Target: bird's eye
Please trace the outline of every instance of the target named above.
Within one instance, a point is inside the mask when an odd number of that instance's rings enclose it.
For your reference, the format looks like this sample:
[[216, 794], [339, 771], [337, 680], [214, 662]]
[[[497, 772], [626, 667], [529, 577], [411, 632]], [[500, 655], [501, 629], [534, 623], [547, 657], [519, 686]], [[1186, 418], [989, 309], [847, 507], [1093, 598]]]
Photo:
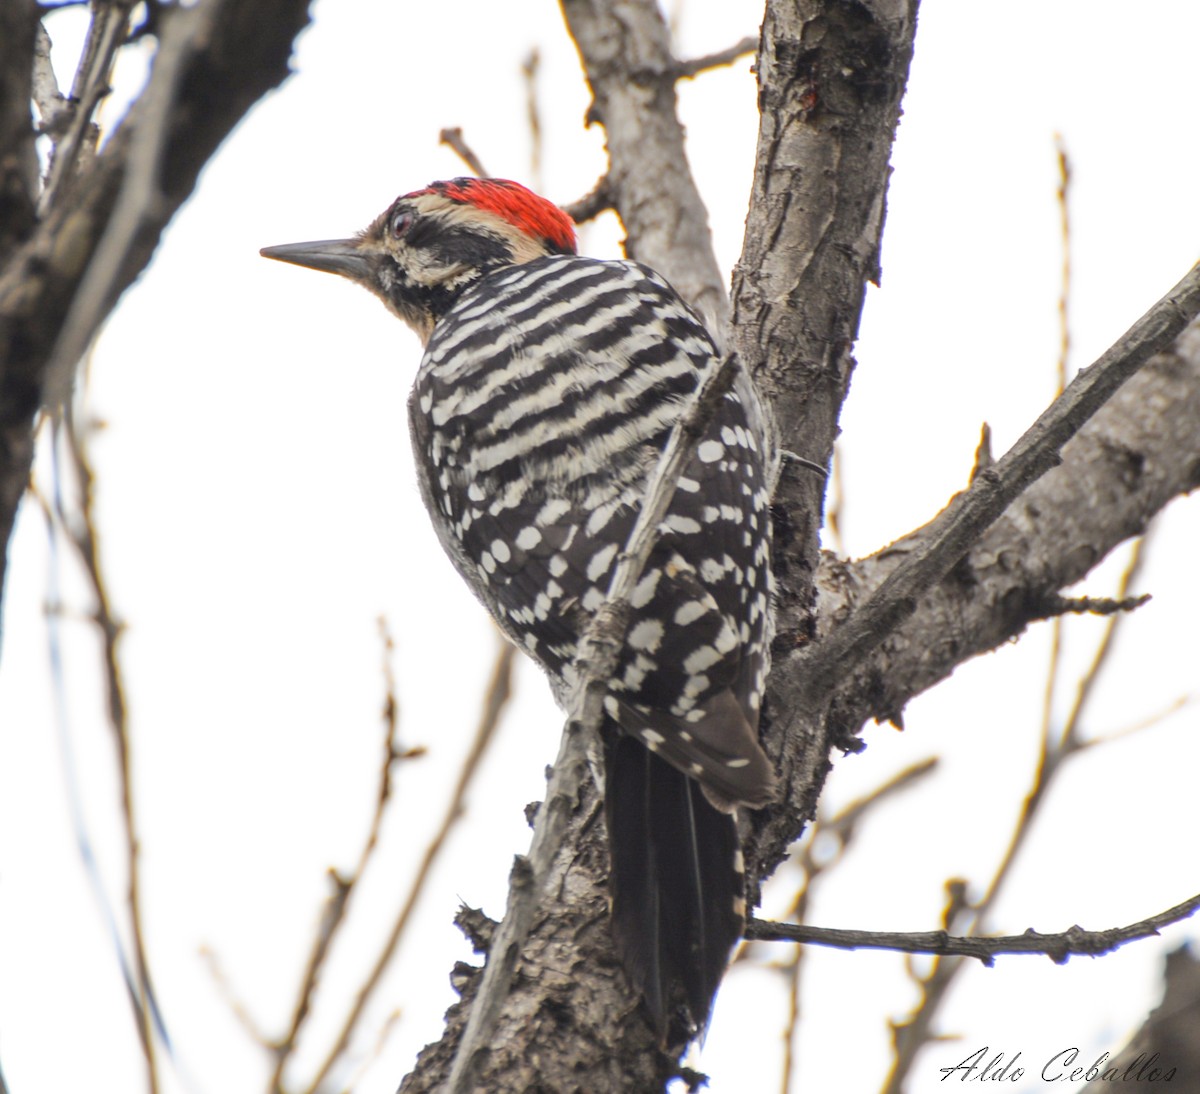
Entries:
[[410, 229], [414, 221], [414, 217], [411, 212], [403, 211], [399, 211], [393, 215], [390, 226], [392, 235], [394, 239], [401, 239]]

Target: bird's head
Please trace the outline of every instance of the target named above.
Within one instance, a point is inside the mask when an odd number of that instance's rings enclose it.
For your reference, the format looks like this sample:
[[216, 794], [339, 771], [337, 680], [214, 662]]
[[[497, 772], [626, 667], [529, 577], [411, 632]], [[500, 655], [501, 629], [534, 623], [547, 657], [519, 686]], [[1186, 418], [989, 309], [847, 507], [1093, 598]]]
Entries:
[[400, 197], [366, 229], [353, 238], [299, 243], [263, 248], [260, 253], [266, 257], [345, 276], [377, 294], [391, 310], [414, 329], [423, 342], [427, 341], [436, 322], [467, 287], [489, 272], [552, 254], [575, 254], [574, 223], [563, 210], [515, 182], [499, 179], [460, 178], [439, 182]]

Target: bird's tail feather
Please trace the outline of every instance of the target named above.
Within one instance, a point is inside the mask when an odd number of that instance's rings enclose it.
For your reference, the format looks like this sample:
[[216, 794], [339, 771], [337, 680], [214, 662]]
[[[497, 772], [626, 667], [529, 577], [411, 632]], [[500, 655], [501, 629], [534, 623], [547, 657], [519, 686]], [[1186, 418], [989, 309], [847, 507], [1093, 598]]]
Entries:
[[613, 734], [606, 763], [606, 816], [609, 834], [612, 917], [615, 945], [631, 982], [642, 995], [664, 1046], [681, 1045], [703, 1029], [731, 950], [744, 926], [743, 880], [736, 823], [732, 815], [714, 808], [696, 783], [628, 736]]

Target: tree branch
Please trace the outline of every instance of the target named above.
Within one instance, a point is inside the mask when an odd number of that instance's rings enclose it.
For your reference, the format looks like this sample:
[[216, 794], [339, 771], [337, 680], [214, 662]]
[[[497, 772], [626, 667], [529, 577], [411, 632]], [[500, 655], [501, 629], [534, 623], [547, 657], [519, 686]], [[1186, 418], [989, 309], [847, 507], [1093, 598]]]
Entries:
[[1060, 933], [1042, 934], [1031, 928], [1021, 935], [984, 937], [954, 936], [943, 930], [924, 932], [878, 932], [827, 928], [752, 920], [747, 924], [746, 937], [758, 941], [785, 941], [823, 945], [843, 949], [886, 949], [900, 952], [976, 958], [989, 968], [1000, 955], [1044, 954], [1060, 965], [1076, 955], [1099, 956], [1110, 952], [1129, 942], [1158, 935], [1161, 928], [1188, 918], [1200, 908], [1200, 893], [1171, 908], [1133, 924], [1102, 930], [1086, 930], [1076, 925]]
[[1061, 449], [1128, 378], [1158, 352], [1169, 347], [1200, 310], [1200, 267], [1199, 263], [1089, 368], [1083, 370], [1002, 458], [976, 476], [973, 484], [923, 529], [920, 540], [889, 575], [847, 619], [822, 640], [793, 658], [787, 670], [805, 677], [818, 703], [830, 692], [838, 674], [831, 671], [835, 665], [843, 672], [856, 666], [915, 611], [916, 600], [945, 575], [989, 527], [1028, 486], [1061, 461]]
[[1110, 615], [1131, 612], [1143, 606], [1152, 599], [1151, 594], [1142, 594], [1138, 596], [1115, 599], [1104, 597], [1072, 597], [1050, 596], [1042, 608], [1042, 618], [1055, 618], [1070, 614]]
[[600, 178], [590, 192], [576, 201], [563, 206], [564, 210], [577, 224], [581, 224], [596, 217], [601, 213], [614, 208], [613, 200], [608, 190], [608, 175]]
[[677, 62], [674, 71], [676, 79], [688, 79], [715, 68], [727, 66], [756, 51], [759, 41], [757, 36], [747, 36], [729, 48], [689, 60]]
[[[222, 5], [220, 0], [201, 0], [194, 7], [170, 10], [162, 44], [181, 32], [168, 24], [207, 35], [177, 44], [178, 60], [155, 65], [143, 96], [72, 187], [72, 202], [57, 202], [41, 221], [30, 221], [16, 245], [0, 256], [5, 261], [0, 273], [0, 542], [7, 542], [17, 507], [30, 473], [34, 416], [42, 402], [50, 358], [57, 344], [61, 360], [76, 346], [86, 346], [115, 302], [148, 263], [167, 224], [192, 191], [202, 167], [254, 102], [286, 77], [292, 41], [306, 23], [308, 0], [267, 0], [251, 5]], [[148, 179], [161, 200], [108, 235], [109, 225], [124, 193], [123, 217], [131, 214], [132, 195], [145, 194]], [[30, 25], [25, 85], [20, 100], [29, 128], [29, 75], [34, 43]], [[90, 279], [87, 299], [78, 305], [71, 331], [63, 330], [85, 277]], [[135, 155], [156, 155], [159, 167], [134, 161]], [[93, 264], [104, 238], [108, 239], [102, 263]], [[142, 180], [124, 189], [129, 172]], [[169, 104], [156, 96], [169, 86]], [[3, 580], [4, 552], [0, 552], [0, 585]]]
[[[570, 822], [567, 845], [546, 882], [546, 896], [523, 953], [519, 979], [499, 1019], [484, 1073], [491, 1091], [526, 1090], [539, 1083], [553, 1089], [660, 1089], [679, 1068], [659, 1051], [616, 962], [607, 926], [606, 859], [595, 789], [585, 782]], [[592, 119], [604, 122], [611, 165], [605, 190], [626, 224], [628, 254], [657, 268], [714, 324], [724, 313], [724, 286], [714, 259], [705, 216], [683, 154], [682, 132], [675, 116], [674, 65], [657, 5], [647, 0], [563, 0], [562, 7], [593, 91]], [[841, 267], [849, 254], [855, 269], [874, 268], [873, 253], [857, 241], [880, 229], [890, 147], [912, 42], [913, 21], [891, 21], [855, 36], [830, 38], [824, 63], [834, 75], [849, 70], [859, 84], [881, 79], [889, 90], [862, 108], [846, 108], [837, 123], [859, 151], [833, 173], [812, 176], [866, 195], [861, 209], [847, 205], [846, 224], [820, 259], [838, 264], [835, 278], [813, 271], [818, 316], [828, 307], [853, 314], [845, 328], [850, 338], [864, 290], [861, 276], [853, 286]], [[425, 1049], [402, 1091], [436, 1091], [444, 1080], [464, 1016], [480, 978], [458, 969], [463, 1001], [450, 1010], [445, 1036]], [[756, 321], [770, 314], [808, 331], [812, 319], [792, 314], [797, 299], [784, 290], [753, 312], [743, 292], [744, 313]], [[746, 246], [759, 248], [774, 228], [751, 208]], [[886, 73], [870, 67], [877, 58], [858, 49], [864, 34], [869, 42], [886, 36]], [[823, 479], [792, 460], [812, 497], [817, 525]], [[795, 4], [772, 0], [767, 18], [791, 17]], [[759, 64], [776, 71], [775, 46], [764, 45]], [[782, 50], [776, 60], [789, 81], [795, 57]], [[780, 271], [795, 256], [782, 246], [770, 267]], [[824, 0], [837, 19], [855, 5]], [[830, 302], [829, 283], [855, 303]], [[815, 753], [796, 752], [824, 765], [828, 744]], [[746, 344], [757, 368], [763, 355], [752, 338]], [[799, 454], [803, 445], [792, 438], [786, 446]], [[807, 510], [795, 518], [797, 526], [811, 520]], [[807, 447], [804, 458], [821, 452]]]
[[488, 173], [477, 155], [467, 142], [461, 127], [446, 127], [439, 132], [439, 144], [448, 146], [455, 152], [473, 174], [480, 178], [488, 178]]
[[11, 252], [28, 234], [34, 223], [39, 171], [29, 107], [30, 88], [33, 84], [37, 35], [41, 27], [36, 6], [31, 3], [0, 3], [0, 265], [7, 260]]
[[715, 259], [706, 210], [689, 169], [684, 146], [684, 133], [676, 114], [676, 62], [670, 50], [669, 33], [656, 0], [561, 0], [562, 11], [577, 48], [594, 98], [587, 119], [604, 124], [609, 158], [606, 192], [627, 230], [626, 250], [629, 256], [658, 270], [705, 320], [707, 327], [719, 343], [728, 320], [729, 309], [725, 278]]
[[[846, 675], [830, 706], [846, 734], [853, 734], [868, 718], [898, 720], [907, 701], [946, 677], [965, 659], [1008, 642], [1045, 613], [1045, 604], [1058, 590], [1079, 580], [1117, 545], [1143, 532], [1150, 519], [1173, 499], [1200, 485], [1200, 321], [1193, 322], [1168, 351], [1152, 358], [1062, 449], [1062, 462], [1024, 492], [950, 573], [920, 600], [913, 615], [856, 671]], [[819, 630], [830, 630], [924, 542], [921, 528], [874, 555], [853, 564], [826, 557], [816, 582], [820, 591]], [[783, 830], [771, 833], [772, 847], [785, 845]], [[781, 685], [791, 682], [790, 675], [779, 673]]]
[[800, 461], [828, 468], [854, 363], [851, 355], [868, 283], [879, 279], [879, 253], [891, 152], [916, 31], [917, 0], [853, 2], [814, 0], [772, 2], [767, 5], [756, 64], [761, 112], [754, 180], [742, 254], [733, 276], [733, 343], [773, 409], [784, 450], [802, 458], [783, 462], [773, 502], [774, 528], [773, 562], [777, 584], [776, 666], [769, 678], [762, 729], [768, 750], [776, 759], [787, 795], [780, 805], [759, 816], [763, 842], [749, 845], [747, 862], [750, 885], [780, 861], [806, 821], [811, 818], [828, 768], [830, 748], [847, 735], [845, 721], [807, 706], [781, 659], [812, 641], [818, 625], [814, 580], [821, 565], [820, 542], [825, 483]]
[[69, 96], [64, 107], [65, 119], [54, 117], [55, 125], [65, 125], [65, 130], [52, 151], [45, 185], [38, 199], [37, 214], [42, 218], [58, 204], [61, 197], [90, 163], [99, 138], [99, 128], [92, 118], [102, 99], [108, 95], [117, 54], [128, 33], [132, 0], [108, 0], [95, 5], [86, 40]]
[[127, 879], [126, 908], [131, 945], [131, 977], [127, 985], [146, 1065], [148, 1094], [159, 1094], [157, 1033], [169, 1050], [169, 1042], [163, 1027], [147, 956], [138, 812], [134, 789], [134, 765], [120, 644], [125, 629], [114, 611], [101, 561], [95, 515], [95, 477], [88, 444], [89, 427], [79, 430], [71, 413], [64, 415], [63, 443], [78, 485], [78, 520], [71, 529], [64, 512], [58, 514], [83, 565], [95, 604], [94, 620], [100, 632], [108, 719], [116, 755]]
[[[1034, 776], [1007, 846], [980, 900], [968, 905], [964, 900], [955, 907], [955, 920], [944, 924], [948, 927], [965, 924], [970, 935], [982, 935], [989, 930], [989, 917], [1012, 874], [1012, 869], [1064, 764], [1094, 741], [1085, 742], [1079, 732], [1082, 714], [1104, 667], [1123, 615], [1110, 617], [1091, 664], [1081, 678], [1075, 702], [1061, 729], [1057, 729], [1052, 714], [1053, 687], [1060, 667], [1061, 646], [1054, 644], [1041, 729], [1041, 751]], [[892, 1023], [895, 1056], [885, 1089], [890, 1094], [900, 1092], [920, 1048], [935, 1038], [934, 1021], [964, 963], [960, 959], [938, 960], [922, 975], [912, 974], [919, 992], [919, 1001], [907, 1018]], [[1124, 598], [1137, 579], [1143, 557], [1144, 538], [1136, 542], [1120, 584], [1118, 596]]]
[[334, 941], [345, 921], [352, 897], [360, 885], [375, 853], [394, 788], [393, 770], [396, 762], [417, 759], [425, 754], [424, 748], [400, 749], [398, 745], [398, 705], [391, 661], [394, 645], [386, 620], [381, 616], [378, 622], [383, 653], [384, 698], [382, 712], [383, 747], [374, 806], [365, 839], [355, 866], [348, 876], [332, 868], [327, 872], [332, 888], [324, 906], [305, 967], [287, 1030], [283, 1036], [264, 1043], [275, 1059], [268, 1089], [269, 1094], [285, 1094], [284, 1072], [296, 1052], [302, 1033], [311, 1014], [313, 998]]
[[431, 873], [452, 831], [463, 815], [467, 792], [499, 725], [500, 717], [511, 695], [511, 673], [514, 650], [505, 641], [498, 650], [476, 729], [439, 827], [427, 847], [406, 898], [383, 945], [341, 1025], [333, 1045], [307, 1086], [305, 1094], [314, 1094], [345, 1054], [368, 1002], [376, 990], [404, 935]]
[[[53, 408], [68, 400], [75, 368], [115, 300], [114, 288], [119, 282], [121, 268], [128, 263], [140, 232], [157, 224], [167, 209], [162, 174], [179, 86], [193, 52], [211, 36], [220, 16], [223, 0], [207, 0], [203, 4], [175, 10], [160, 39], [152, 77], [137, 103], [138, 123], [132, 131], [126, 165], [117, 196], [85, 271], [80, 279], [47, 364], [42, 393], [43, 404]], [[126, 35], [131, 3], [123, 2], [107, 10], [95, 46], [96, 64], [84, 75], [85, 87], [65, 149], [60, 148], [56, 164], [43, 195], [43, 208], [50, 208], [61, 180], [72, 172], [92, 111], [99, 100], [98, 86], [107, 88], [116, 46]]]

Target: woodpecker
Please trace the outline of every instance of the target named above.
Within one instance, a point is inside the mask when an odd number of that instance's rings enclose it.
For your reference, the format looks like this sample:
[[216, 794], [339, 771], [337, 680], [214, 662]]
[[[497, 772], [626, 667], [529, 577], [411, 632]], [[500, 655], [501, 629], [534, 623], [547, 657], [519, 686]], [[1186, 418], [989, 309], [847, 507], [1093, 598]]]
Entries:
[[[637, 517], [649, 475], [701, 377], [718, 363], [718, 350], [705, 326], [658, 273], [634, 262], [578, 256], [573, 221], [558, 207], [511, 180], [457, 178], [402, 195], [364, 231], [352, 238], [263, 248], [263, 256], [346, 277], [371, 291], [417, 333], [425, 348], [407, 408], [421, 491], [437, 535], [455, 567], [510, 640], [542, 665], [561, 704], [575, 681], [573, 657]], [[664, 1045], [677, 1048], [703, 1030], [730, 953], [745, 923], [744, 882], [736, 809], [762, 807], [775, 795], [775, 773], [757, 738], [772, 629], [769, 502], [775, 456], [771, 430], [751, 381], [741, 372], [683, 471], [651, 557], [631, 597], [632, 617], [616, 672], [606, 685], [603, 763], [614, 946]]]

